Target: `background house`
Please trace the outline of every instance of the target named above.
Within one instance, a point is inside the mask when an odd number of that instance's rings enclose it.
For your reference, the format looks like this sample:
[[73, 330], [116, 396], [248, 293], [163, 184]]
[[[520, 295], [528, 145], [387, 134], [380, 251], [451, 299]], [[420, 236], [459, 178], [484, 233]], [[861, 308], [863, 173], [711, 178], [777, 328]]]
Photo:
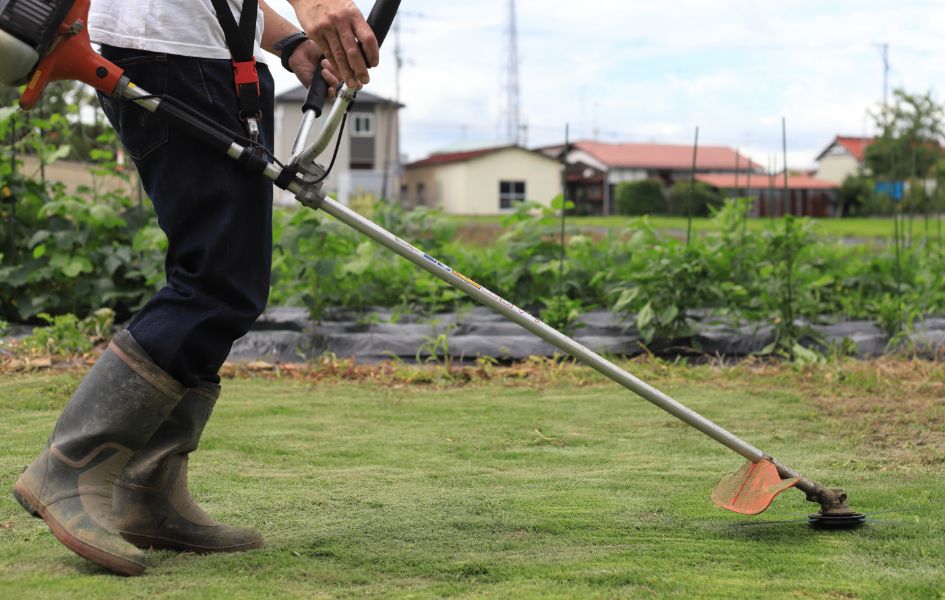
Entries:
[[751, 216], [760, 217], [774, 217], [788, 214], [813, 217], [827, 217], [831, 215], [838, 184], [813, 177], [807, 174], [789, 174], [785, 191], [785, 183], [782, 170], [782, 174], [753, 174], [749, 180], [744, 174], [696, 174], [696, 180], [707, 184], [727, 196], [750, 197], [754, 199], [751, 209]]
[[[404, 105], [361, 90], [349, 114], [334, 168], [326, 180], [325, 187], [328, 192], [336, 194], [339, 201], [346, 204], [350, 197], [363, 194], [389, 198], [398, 196], [401, 184], [399, 109]], [[279, 160], [286, 160], [289, 156], [302, 120], [302, 105], [307, 91], [300, 86], [276, 97], [275, 120], [275, 152]], [[317, 161], [327, 166], [334, 150], [334, 141]], [[294, 202], [290, 194], [283, 193], [283, 201]], [[319, 129], [320, 120], [313, 129], [312, 140]]]
[[513, 145], [459, 152], [435, 154], [406, 166], [403, 193], [404, 203], [410, 206], [424, 206], [437, 207], [450, 214], [481, 215], [499, 214], [512, 210], [515, 202], [529, 200], [549, 205], [552, 199], [561, 193], [561, 166], [557, 160], [544, 154]]
[[816, 178], [840, 184], [849, 176], [863, 173], [865, 166], [865, 153], [873, 138], [846, 136], [837, 136], [834, 140], [816, 159], [817, 165]]
[[[588, 141], [580, 141], [573, 144], [567, 156], [569, 199], [574, 200], [578, 214], [607, 215], [614, 214], [614, 192], [616, 185], [622, 182], [649, 179], [659, 179], [667, 188], [680, 179], [688, 180], [692, 173], [693, 146], [677, 145], [626, 143], [619, 144]], [[699, 146], [696, 167], [696, 173], [741, 173], [744, 178], [749, 170], [759, 174], [763, 173], [763, 168], [732, 148], [721, 146]], [[563, 149], [563, 144], [541, 148], [542, 152], [549, 156], [559, 157]]]

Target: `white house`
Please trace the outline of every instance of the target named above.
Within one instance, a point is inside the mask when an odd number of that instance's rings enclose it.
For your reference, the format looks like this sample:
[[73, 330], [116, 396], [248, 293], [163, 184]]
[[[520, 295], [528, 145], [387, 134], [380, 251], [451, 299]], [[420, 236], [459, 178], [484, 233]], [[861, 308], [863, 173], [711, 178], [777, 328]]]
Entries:
[[406, 166], [402, 195], [406, 205], [438, 207], [448, 214], [479, 215], [494, 215], [513, 210], [515, 202], [528, 200], [547, 205], [562, 192], [561, 166], [557, 160], [539, 152], [512, 145], [480, 149], [470, 151], [435, 154]]
[[[365, 194], [380, 198], [398, 196], [401, 185], [399, 111], [404, 105], [361, 90], [349, 114], [334, 167], [325, 183], [325, 189], [344, 204], [353, 196]], [[277, 157], [284, 160], [289, 156], [302, 120], [302, 107], [306, 94], [306, 89], [300, 86], [275, 97], [275, 149]], [[330, 162], [335, 145], [333, 141], [317, 161], [326, 166]], [[324, 115], [313, 127], [312, 140], [319, 130]], [[293, 202], [290, 194], [284, 193], [283, 201]], [[326, 105], [325, 114], [330, 110], [330, 105]]]
[[848, 176], [863, 173], [865, 166], [865, 153], [873, 138], [846, 136], [837, 136], [833, 142], [816, 158], [817, 164], [816, 178], [830, 182], [841, 184]]

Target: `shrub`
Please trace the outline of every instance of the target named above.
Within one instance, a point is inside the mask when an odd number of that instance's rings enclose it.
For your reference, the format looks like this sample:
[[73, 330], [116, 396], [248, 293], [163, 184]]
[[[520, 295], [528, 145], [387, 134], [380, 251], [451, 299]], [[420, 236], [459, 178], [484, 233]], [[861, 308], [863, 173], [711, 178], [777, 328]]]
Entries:
[[620, 183], [616, 188], [615, 194], [616, 200], [616, 209], [618, 214], [629, 215], [636, 215], [659, 214], [665, 213], [667, 207], [661, 182], [653, 179]]
[[720, 193], [706, 183], [696, 181], [694, 187], [690, 181], [677, 181], [669, 191], [667, 203], [670, 214], [686, 216], [690, 210], [693, 217], [705, 217], [710, 215], [714, 209], [718, 209], [723, 205], [724, 199]]

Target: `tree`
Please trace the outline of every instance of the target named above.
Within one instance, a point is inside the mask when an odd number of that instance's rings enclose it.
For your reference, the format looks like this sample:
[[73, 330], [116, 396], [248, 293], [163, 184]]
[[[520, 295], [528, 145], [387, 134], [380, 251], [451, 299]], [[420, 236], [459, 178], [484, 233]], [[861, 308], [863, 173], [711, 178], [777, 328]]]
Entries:
[[943, 123], [945, 109], [932, 98], [931, 91], [924, 94], [911, 94], [902, 89], [895, 89], [893, 103], [872, 115], [882, 133], [866, 150], [866, 164], [878, 178], [900, 181], [915, 177], [926, 178], [943, 155], [941, 142], [945, 133]]

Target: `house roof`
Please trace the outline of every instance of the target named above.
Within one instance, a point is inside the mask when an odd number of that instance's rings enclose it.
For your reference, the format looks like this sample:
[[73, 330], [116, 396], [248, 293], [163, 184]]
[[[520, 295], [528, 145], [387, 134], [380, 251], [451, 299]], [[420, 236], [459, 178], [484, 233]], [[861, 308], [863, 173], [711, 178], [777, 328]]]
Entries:
[[[696, 173], [695, 179], [718, 189], [725, 189], [746, 188], [748, 182], [745, 173], [739, 176], [737, 182], [734, 174], [700, 174]], [[831, 190], [839, 188], [837, 184], [807, 175], [788, 174], [787, 188], [791, 190]], [[772, 187], [776, 189], [783, 189], [784, 185], [783, 173], [771, 176], [767, 175], [753, 175], [752, 180], [752, 185], [750, 189], [767, 189]]]
[[[645, 143], [608, 143], [592, 141], [580, 141], [573, 144], [574, 148], [584, 151], [608, 167], [613, 168], [631, 168], [657, 170], [692, 170], [693, 146]], [[745, 155], [725, 146], [699, 146], [697, 156], [697, 170], [719, 170], [734, 171], [737, 162], [742, 169], [752, 168], [761, 169], [760, 165], [752, 161]], [[561, 148], [557, 146], [548, 149]]]
[[434, 166], [468, 161], [505, 150], [516, 149], [520, 150], [524, 152], [536, 154], [544, 158], [553, 159], [539, 152], [529, 150], [520, 146], [512, 145], [497, 146], [463, 151], [436, 153], [426, 158], [408, 164], [404, 167], [408, 169], [414, 168]]
[[853, 157], [858, 161], [862, 163], [865, 159], [865, 152], [868, 146], [872, 144], [874, 138], [850, 136], [842, 136], [838, 135], [832, 143], [818, 156], [816, 160], [820, 160], [833, 148], [838, 144], [842, 147]]
[[[289, 103], [300, 104], [305, 101], [307, 93], [307, 89], [300, 85], [294, 88], [275, 96], [276, 103]], [[397, 108], [404, 108], [404, 105], [389, 99], [361, 90], [357, 94], [356, 104], [363, 105], [375, 105], [380, 104], [387, 105], [396, 104]]]

